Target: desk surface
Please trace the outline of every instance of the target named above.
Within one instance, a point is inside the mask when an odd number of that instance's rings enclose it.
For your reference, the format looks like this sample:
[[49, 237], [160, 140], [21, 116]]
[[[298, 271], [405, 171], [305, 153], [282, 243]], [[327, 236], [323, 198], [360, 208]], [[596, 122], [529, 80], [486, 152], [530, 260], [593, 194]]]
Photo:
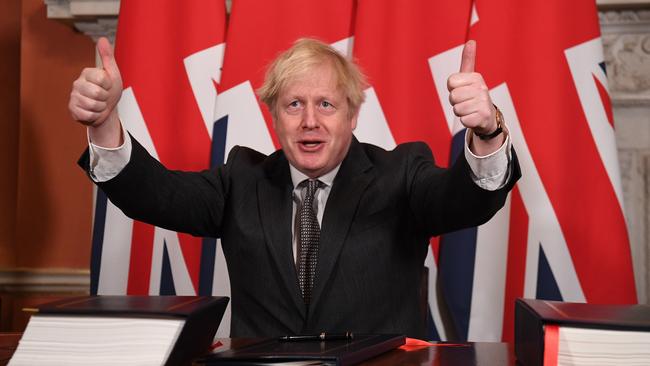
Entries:
[[23, 333], [0, 333], [0, 366], [6, 365], [13, 354], [20, 339]]
[[365, 366], [372, 365], [377, 366], [382, 365], [429, 365], [490, 366], [512, 366], [516, 365], [514, 350], [511, 344], [505, 343], [491, 343], [481, 342], [479, 343], [452, 344], [438, 343], [433, 346], [425, 347], [407, 351], [400, 349], [393, 350], [361, 364]]
[[[512, 345], [505, 343], [484, 343], [451, 344], [439, 343], [433, 346], [417, 348], [408, 351], [401, 349], [394, 350], [362, 363], [360, 365], [370, 366], [389, 365], [454, 365], [463, 366], [468, 365], [475, 366], [500, 366], [515, 365], [515, 359]], [[6, 365], [13, 354], [20, 338], [22, 333], [0, 333], [0, 366]], [[253, 341], [240, 339], [220, 339], [224, 348], [242, 346]]]

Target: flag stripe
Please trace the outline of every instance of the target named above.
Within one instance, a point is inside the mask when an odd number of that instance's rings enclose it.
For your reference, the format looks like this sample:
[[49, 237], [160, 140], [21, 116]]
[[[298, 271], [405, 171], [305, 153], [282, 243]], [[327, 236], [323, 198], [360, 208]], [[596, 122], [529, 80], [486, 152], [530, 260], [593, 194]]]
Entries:
[[166, 242], [163, 242], [163, 248], [162, 263], [161, 276], [160, 287], [158, 293], [163, 296], [172, 296], [176, 295], [176, 291], [174, 283], [174, 278], [172, 273], [171, 264], [167, 247]]
[[438, 270], [433, 245], [429, 245], [428, 252], [424, 264], [427, 269], [428, 275], [427, 302], [428, 300], [427, 327], [427, 333], [428, 339], [437, 340], [448, 340], [440, 310], [438, 284]]
[[[225, 293], [219, 289], [213, 292], [214, 280], [215, 273], [222, 273], [227, 272], [225, 266], [219, 268], [215, 268], [217, 245], [217, 239], [211, 238], [204, 238], [202, 242], [202, 250], [200, 267], [199, 288], [199, 295], [205, 296], [215, 294], [221, 294], [230, 295], [230, 292]], [[225, 163], [225, 148], [227, 132], [227, 125], [228, 117], [226, 116], [213, 123], [210, 167], [214, 169], [220, 164]]]
[[539, 270], [538, 276], [536, 298], [540, 299], [562, 301], [563, 299], [555, 277], [544, 250], [543, 245], [540, 245], [539, 259], [538, 272]]
[[[213, 275], [215, 271], [215, 264], [217, 240], [213, 238], [203, 238], [201, 246], [201, 255], [200, 270], [198, 288], [198, 294], [202, 296], [208, 296], [212, 295], [213, 283]], [[223, 270], [223, 267], [217, 270]]]
[[[176, 271], [173, 273], [183, 273], [183, 277], [187, 279], [186, 287], [181, 290], [187, 291], [182, 294], [198, 294], [202, 249], [202, 238], [198, 238], [186, 233], [174, 233], [178, 238], [178, 247], [179, 251], [176, 254], [176, 262], [172, 263], [172, 268]], [[177, 290], [179, 290], [179, 286], [177, 286]]]
[[90, 268], [90, 295], [97, 295], [99, 282], [104, 236], [107, 207], [107, 197], [101, 189], [96, 190], [95, 210], [92, 240]]
[[156, 275], [151, 276], [149, 284], [149, 295], [157, 295], [164, 279], [161, 274], [163, 269], [164, 259], [163, 255], [166, 249], [168, 255], [170, 268], [173, 278], [175, 291], [177, 295], [188, 296], [196, 295], [198, 286], [198, 278], [193, 276], [198, 276], [198, 267], [199, 261], [190, 263], [187, 262], [186, 257], [197, 258], [201, 250], [201, 246], [199, 245], [188, 248], [183, 248], [183, 237], [189, 234], [179, 233], [156, 227], [154, 233], [153, 259], [151, 265], [151, 273]]
[[130, 260], [127, 293], [129, 295], [144, 295], [149, 294], [149, 286], [151, 274], [152, 255], [154, 234], [154, 226], [137, 221], [134, 221], [132, 234]]
[[[478, 229], [474, 227], [457, 231], [441, 236], [439, 253], [440, 257], [438, 271], [447, 309], [453, 321], [454, 333], [447, 336], [457, 338], [449, 340], [466, 340], [468, 336], [471, 310], [476, 251], [476, 246]], [[465, 131], [463, 130], [453, 136], [451, 156], [456, 158], [463, 152]]]
[[508, 243], [506, 284], [504, 297], [503, 324], [503, 333], [502, 340], [510, 342], [514, 341], [514, 309], [515, 299], [524, 295], [524, 285], [527, 245], [528, 228], [529, 224], [528, 216], [518, 188], [516, 186], [511, 194], [511, 216]]
[[[230, 283], [230, 279], [221, 242], [221, 240], [216, 240], [216, 249], [215, 268], [220, 269], [213, 272], [213, 285], [212, 294], [222, 296], [230, 296], [231, 292]], [[217, 337], [227, 337], [230, 335], [231, 319], [231, 307], [232, 301], [230, 301], [217, 331]]]
[[387, 150], [391, 150], [395, 148], [396, 144], [391, 132], [376, 94], [373, 87], [364, 90], [366, 98], [360, 109], [356, 128], [354, 134], [360, 142], [370, 143], [381, 147]]
[[[565, 301], [584, 301], [584, 294], [573, 265], [573, 260], [570, 254], [556, 213], [546, 192], [545, 186], [537, 170], [536, 161], [528, 147], [528, 142], [524, 137], [522, 128], [507, 84], [502, 84], [492, 89], [492, 98], [499, 106], [508, 122], [509, 130], [523, 172], [525, 172], [518, 183], [518, 187], [527, 210], [531, 221], [531, 228], [529, 232], [529, 243], [536, 245], [540, 242], [548, 244], [546, 254], [553, 259], [551, 265], [562, 275], [559, 285]], [[527, 262], [527, 274], [529, 265]]]
[[472, 292], [472, 306], [467, 341], [501, 341], [502, 334], [505, 285], [506, 277], [508, 245], [508, 237], [510, 217], [510, 210], [511, 200], [508, 196], [503, 208], [496, 213], [488, 222], [478, 227], [475, 262], [474, 278]]
[[221, 43], [192, 54], [184, 59], [185, 70], [194, 96], [202, 117], [206, 130], [212, 139], [215, 106], [217, 97], [217, 88], [221, 73], [221, 67], [216, 67], [222, 65], [225, 48], [225, 44]]
[[133, 221], [127, 217], [115, 206], [108, 199], [107, 203], [105, 228], [103, 234], [103, 242], [101, 256], [101, 264], [98, 288], [98, 294], [103, 295], [117, 295], [126, 293], [128, 280], [129, 266], [129, 257], [131, 249], [131, 245]]
[[[202, 248], [198, 291], [200, 295], [212, 295], [217, 245], [217, 240], [213, 238], [204, 238], [202, 242]], [[228, 116], [225, 116], [213, 123], [212, 130], [212, 137], [210, 166], [213, 170], [225, 162], [225, 157], [226, 141], [228, 122]], [[224, 272], [224, 268], [219, 268], [219, 272]]]
[[594, 82], [597, 88], [600, 97], [600, 101], [605, 109], [607, 121], [613, 129], [615, 128], [614, 123], [613, 114], [610, 100], [609, 95], [605, 87], [602, 83], [596, 76], [592, 74]]
[[[613, 125], [608, 121], [607, 112], [607, 105], [603, 104], [601, 95], [598, 88], [600, 84], [607, 85], [606, 75], [600, 65], [603, 59], [601, 38], [598, 37], [565, 50], [566, 57], [575, 86], [576, 92], [592, 137], [589, 142], [593, 141], [609, 179], [613, 189], [616, 194], [620, 207], [623, 208], [623, 201], [616, 147], [616, 143]], [[599, 82], [594, 82], [595, 77]], [[609, 99], [608, 95], [605, 99]]]

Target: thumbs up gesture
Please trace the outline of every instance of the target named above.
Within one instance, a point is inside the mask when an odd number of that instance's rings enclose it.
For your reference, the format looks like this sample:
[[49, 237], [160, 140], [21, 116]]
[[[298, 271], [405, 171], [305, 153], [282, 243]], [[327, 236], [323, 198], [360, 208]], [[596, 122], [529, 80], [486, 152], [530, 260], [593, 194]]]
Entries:
[[[448, 78], [447, 85], [450, 92], [449, 99], [454, 111], [455, 115], [459, 117], [462, 124], [466, 127], [473, 130], [476, 134], [485, 135], [489, 135], [497, 129], [496, 110], [489, 95], [489, 90], [481, 74], [475, 72], [476, 42], [470, 39], [465, 45], [462, 54], [460, 72], [453, 74]], [[503, 139], [494, 139], [500, 145]], [[473, 146], [475, 141], [480, 139], [473, 139]]]
[[116, 106], [121, 96], [122, 90], [122, 81], [119, 69], [114, 57], [113, 49], [108, 40], [102, 37], [97, 44], [97, 48], [103, 66], [99, 68], [85, 68], [73, 83], [68, 107], [74, 120], [91, 127], [91, 130], [108, 127], [103, 125], [108, 119], [113, 120], [113, 130], [120, 125], [117, 115]]

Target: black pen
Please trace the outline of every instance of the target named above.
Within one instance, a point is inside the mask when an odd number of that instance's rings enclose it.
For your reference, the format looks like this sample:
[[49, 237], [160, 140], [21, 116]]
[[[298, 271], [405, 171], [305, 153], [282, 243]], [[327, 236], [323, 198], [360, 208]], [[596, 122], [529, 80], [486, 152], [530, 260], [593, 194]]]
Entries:
[[321, 341], [344, 340], [351, 340], [355, 337], [352, 332], [338, 333], [327, 333], [323, 332], [319, 334], [305, 335], [288, 335], [279, 337], [278, 340], [282, 342], [287, 342], [310, 341]]

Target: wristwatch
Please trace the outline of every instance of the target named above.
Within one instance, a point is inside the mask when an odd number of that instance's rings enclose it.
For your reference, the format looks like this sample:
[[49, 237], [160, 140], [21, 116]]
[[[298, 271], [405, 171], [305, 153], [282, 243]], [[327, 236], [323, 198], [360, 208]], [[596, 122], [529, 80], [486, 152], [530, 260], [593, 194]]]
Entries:
[[496, 118], [497, 126], [496, 130], [489, 134], [481, 134], [474, 131], [474, 134], [482, 140], [486, 141], [491, 139], [499, 135], [503, 132], [502, 126], [504, 123], [504, 119], [503, 115], [496, 105], [494, 105], [494, 106], [496, 110]]

